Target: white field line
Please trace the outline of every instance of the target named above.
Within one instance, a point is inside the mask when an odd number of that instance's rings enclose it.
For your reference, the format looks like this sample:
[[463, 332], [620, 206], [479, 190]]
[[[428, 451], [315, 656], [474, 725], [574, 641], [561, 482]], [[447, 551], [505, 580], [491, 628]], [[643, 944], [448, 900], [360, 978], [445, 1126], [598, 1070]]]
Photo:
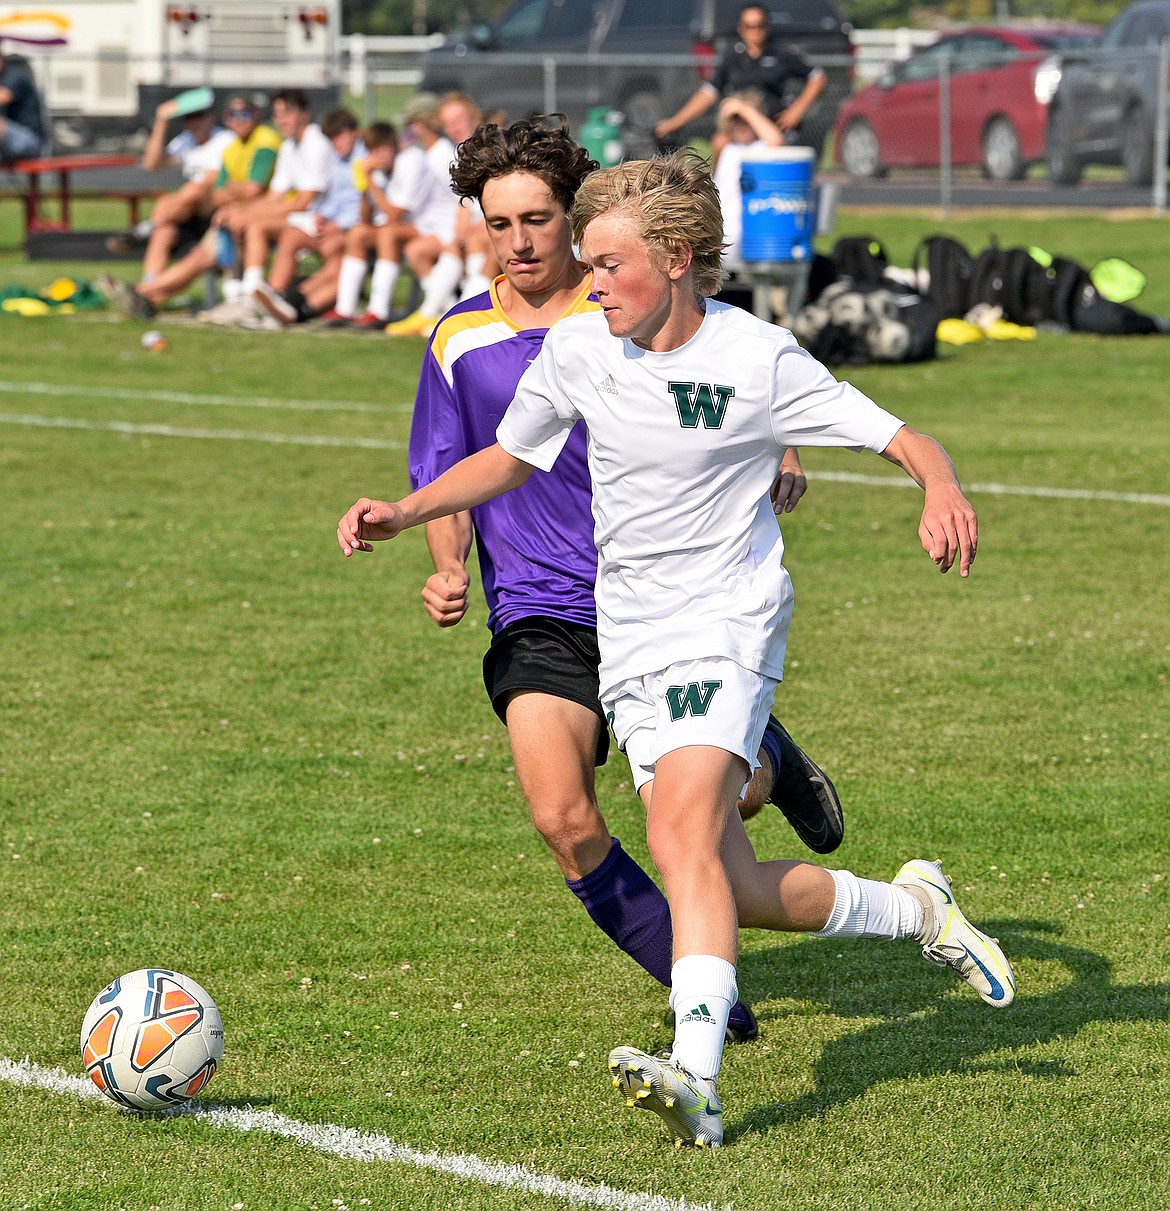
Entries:
[[97, 399], [133, 402], [157, 402], [190, 406], [223, 407], [285, 411], [334, 411], [368, 413], [384, 413], [413, 407], [400, 404], [380, 405], [372, 402], [336, 400], [303, 400], [269, 397], [255, 397], [194, 393], [164, 390], [104, 387], [0, 380], [0, 396], [41, 396], [75, 398], [80, 400]]
[[114, 432], [122, 434], [212, 440], [245, 441], [287, 445], [382, 450], [402, 450], [402, 443], [383, 439], [321, 435], [306, 435], [223, 429], [183, 428], [162, 424], [139, 424], [115, 421], [97, 421], [64, 417], [47, 417], [34, 414], [18, 414], [0, 413], [0, 423], [28, 427]]
[[[251, 441], [275, 444], [385, 450], [398, 450], [404, 448], [401, 443], [383, 439], [321, 435], [302, 435], [234, 430], [191, 429], [159, 424], [138, 424], [114, 421], [97, 421], [63, 417], [47, 417], [36, 414], [0, 413], [0, 423], [18, 426], [116, 432], [126, 434], [216, 440]], [[968, 483], [963, 490], [974, 495], [982, 494], [1108, 502], [1161, 507], [1170, 507], [1170, 495], [1161, 494], [989, 483]], [[918, 488], [908, 477], [874, 476], [848, 472], [821, 471], [810, 474], [814, 481], [835, 482], [889, 488]]]
[[[211, 1105], [194, 1104], [169, 1113], [175, 1116], [192, 1116], [215, 1127], [280, 1136], [319, 1151], [352, 1160], [399, 1164], [440, 1173], [489, 1186], [516, 1190], [559, 1199], [576, 1206], [598, 1207], [610, 1211], [712, 1211], [710, 1204], [697, 1204], [665, 1196], [624, 1192], [603, 1184], [591, 1185], [538, 1173], [523, 1167], [486, 1161], [474, 1155], [419, 1152], [385, 1136], [329, 1124], [308, 1124], [270, 1111]], [[14, 1085], [87, 1100], [106, 1100], [92, 1083], [58, 1068], [43, 1068], [26, 1059], [21, 1064], [0, 1056], [0, 1080]]]
[[[994, 483], [964, 483], [964, 491], [973, 494], [985, 494], [1111, 502], [1170, 507], [1170, 495], [1037, 486], [1009, 485]], [[814, 480], [893, 488], [918, 488], [909, 477], [875, 476], [846, 472], [821, 471], [811, 473], [809, 478]]]

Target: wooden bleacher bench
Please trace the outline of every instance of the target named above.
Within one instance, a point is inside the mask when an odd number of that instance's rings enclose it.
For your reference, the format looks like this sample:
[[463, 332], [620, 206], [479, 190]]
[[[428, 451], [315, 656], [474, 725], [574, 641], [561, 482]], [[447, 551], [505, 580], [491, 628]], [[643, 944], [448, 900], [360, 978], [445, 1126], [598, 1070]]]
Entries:
[[[53, 155], [15, 161], [2, 166], [9, 172], [20, 174], [27, 178], [27, 186], [23, 193], [26, 236], [44, 232], [66, 232], [71, 230], [71, 175], [94, 170], [131, 167], [139, 164], [139, 157], [132, 155]], [[146, 197], [154, 197], [155, 190], [130, 190], [115, 188], [96, 195], [124, 200], [128, 203], [131, 226], [138, 221], [139, 202]], [[57, 197], [59, 218], [51, 218], [42, 213], [42, 203], [47, 195]], [[58, 183], [55, 192], [42, 189], [41, 177], [57, 173]]]

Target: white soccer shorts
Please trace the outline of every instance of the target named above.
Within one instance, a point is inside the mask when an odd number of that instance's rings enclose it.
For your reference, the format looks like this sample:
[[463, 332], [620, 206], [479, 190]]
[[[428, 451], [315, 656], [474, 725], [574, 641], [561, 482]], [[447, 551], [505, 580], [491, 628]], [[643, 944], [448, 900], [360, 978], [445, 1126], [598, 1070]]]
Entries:
[[676, 663], [662, 671], [620, 682], [603, 704], [619, 747], [626, 753], [637, 790], [654, 777], [657, 760], [667, 753], [688, 746], [719, 747], [747, 761], [750, 775], [759, 766], [758, 751], [779, 681], [748, 670], [725, 656]]

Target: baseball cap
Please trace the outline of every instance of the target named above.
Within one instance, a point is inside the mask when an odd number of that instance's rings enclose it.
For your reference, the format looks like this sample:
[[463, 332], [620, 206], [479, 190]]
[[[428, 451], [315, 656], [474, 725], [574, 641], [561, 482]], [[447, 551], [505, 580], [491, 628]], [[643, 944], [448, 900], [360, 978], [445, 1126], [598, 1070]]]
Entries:
[[234, 113], [247, 112], [253, 114], [260, 114], [267, 106], [267, 97], [262, 93], [234, 93], [228, 98], [223, 111], [225, 115]]
[[178, 94], [174, 99], [174, 116], [182, 118], [204, 113], [212, 109], [214, 105], [214, 94], [211, 88], [201, 87], [187, 90]]
[[409, 98], [403, 110], [403, 123], [409, 123], [414, 121], [433, 117], [438, 107], [439, 99], [436, 94], [429, 92], [418, 92]]

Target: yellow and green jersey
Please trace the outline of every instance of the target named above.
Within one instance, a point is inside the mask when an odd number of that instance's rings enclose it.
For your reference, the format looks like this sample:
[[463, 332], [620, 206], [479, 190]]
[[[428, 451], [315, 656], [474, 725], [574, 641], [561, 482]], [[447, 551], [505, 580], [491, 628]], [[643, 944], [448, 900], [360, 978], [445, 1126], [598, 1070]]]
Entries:
[[274, 171], [281, 140], [276, 131], [269, 126], [258, 125], [245, 140], [236, 139], [224, 150], [223, 163], [216, 181], [216, 188], [221, 188], [230, 182], [253, 182], [267, 188]]

